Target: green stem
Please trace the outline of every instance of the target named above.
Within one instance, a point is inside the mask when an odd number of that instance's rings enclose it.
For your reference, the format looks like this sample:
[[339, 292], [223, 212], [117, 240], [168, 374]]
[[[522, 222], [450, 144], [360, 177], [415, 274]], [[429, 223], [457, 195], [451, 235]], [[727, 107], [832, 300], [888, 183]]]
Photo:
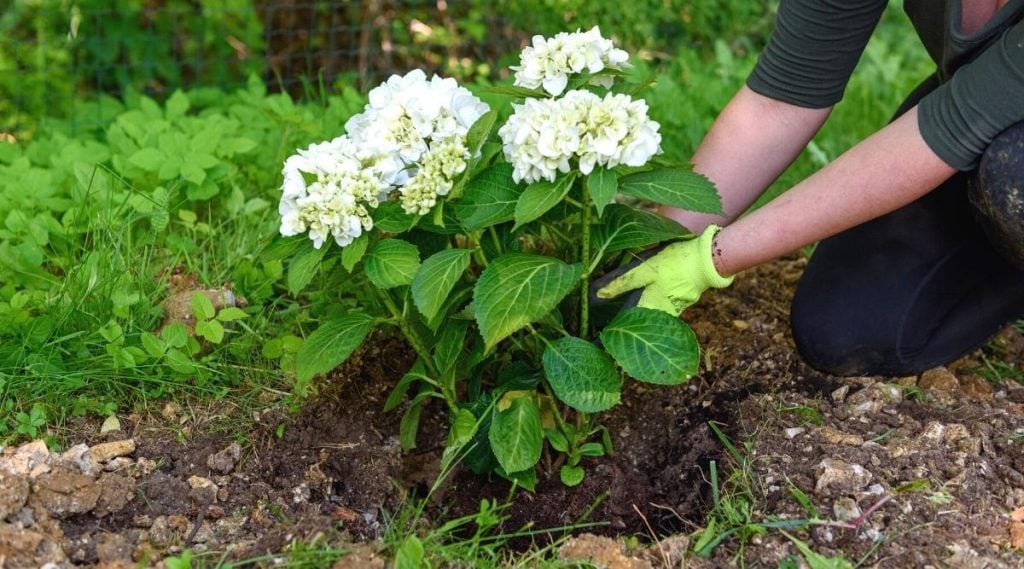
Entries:
[[477, 231], [478, 232], [468, 232], [467, 236], [469, 248], [472, 252], [473, 257], [481, 267], [486, 268], [488, 265], [488, 261], [484, 253], [480, 242], [481, 232]]
[[398, 308], [388, 291], [381, 290], [379, 295], [383, 302], [394, 319], [403, 335], [413, 348], [423, 362], [429, 374], [433, 377], [438, 376], [434, 363], [426, 344], [412, 325], [407, 320], [402, 312]]
[[589, 278], [591, 270], [590, 250], [591, 244], [590, 240], [591, 206], [591, 201], [585, 180], [582, 184], [582, 198], [581, 229], [582, 233], [581, 260], [583, 267], [583, 271], [581, 275], [580, 296], [580, 324], [579, 333], [581, 338], [589, 339]]

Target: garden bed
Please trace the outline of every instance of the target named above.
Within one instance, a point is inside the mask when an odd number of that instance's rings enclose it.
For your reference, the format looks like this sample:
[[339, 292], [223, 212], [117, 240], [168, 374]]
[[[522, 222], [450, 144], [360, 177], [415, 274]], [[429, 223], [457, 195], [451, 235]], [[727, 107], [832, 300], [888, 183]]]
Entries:
[[[990, 382], [977, 374], [983, 353], [913, 379], [831, 378], [806, 367], [795, 354], [788, 328], [788, 303], [804, 259], [790, 258], [741, 275], [732, 288], [710, 293], [686, 314], [703, 347], [702, 373], [685, 386], [671, 389], [628, 381], [621, 404], [602, 416], [615, 445], [615, 455], [583, 462], [588, 475], [580, 486], [567, 489], [542, 457], [537, 491], [515, 493], [505, 527], [558, 528], [583, 521], [603, 523], [585, 531], [614, 536], [690, 534], [690, 549], [706, 549], [710, 557], [692, 557], [686, 566], [729, 566], [740, 553], [750, 566], [773, 566], [800, 553], [790, 535], [820, 554], [892, 567], [936, 565], [992, 567], [1020, 565], [1024, 526], [1012, 516], [1024, 503], [1024, 391], [1014, 381]], [[289, 415], [270, 392], [262, 405], [223, 403], [194, 408], [182, 402], [121, 418], [121, 429], [98, 436], [99, 424], [76, 424], [63, 457], [8, 449], [0, 462], [38, 470], [17, 475], [6, 488], [26, 488], [26, 498], [0, 493], [0, 511], [11, 514], [0, 528], [0, 558], [15, 568], [65, 562], [76, 565], [149, 563], [184, 550], [225, 552], [228, 559], [255, 558], [282, 551], [293, 542], [314, 540], [323, 548], [375, 542], [385, 534], [386, 514], [398, 511], [406, 497], [424, 496], [437, 476], [446, 429], [442, 407], [426, 407], [416, 450], [403, 453], [397, 440], [401, 411], [381, 413], [386, 395], [415, 358], [399, 340], [369, 341], [363, 350], [320, 382], [316, 394], [297, 414]], [[510, 491], [506, 481], [458, 471], [431, 497], [425, 515], [434, 522], [477, 511], [481, 498], [505, 499]], [[1003, 361], [1019, 366], [1024, 346], [1020, 333], [1010, 329], [997, 339]], [[618, 558], [638, 566], [659, 561], [649, 555], [622, 553], [627, 541], [610, 542]], [[765, 528], [762, 522], [815, 518], [838, 523]], [[602, 555], [574, 544], [563, 556]], [[88, 443], [96, 453], [92, 464], [75, 443]], [[383, 565], [382, 559], [363, 549], [363, 562]], [[341, 554], [326, 549], [321, 560], [326, 567]], [[132, 445], [96, 447], [125, 439]]]

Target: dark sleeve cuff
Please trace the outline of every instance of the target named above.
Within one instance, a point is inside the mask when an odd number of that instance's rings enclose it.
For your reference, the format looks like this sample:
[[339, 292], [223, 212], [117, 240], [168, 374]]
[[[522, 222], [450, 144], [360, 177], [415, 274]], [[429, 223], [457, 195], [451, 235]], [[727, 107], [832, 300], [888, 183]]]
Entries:
[[958, 70], [952, 79], [924, 98], [919, 105], [918, 112], [919, 129], [924, 140], [937, 155], [950, 166], [962, 171], [973, 169], [989, 144], [1001, 132], [1024, 119], [1024, 22], [1019, 22], [1005, 33], [976, 59]]
[[770, 39], [746, 83], [751, 90], [768, 97], [806, 108], [822, 108], [831, 106], [841, 100], [850, 77], [886, 5], [886, 0], [848, 0], [841, 2], [817, 0], [783, 0], [780, 5], [778, 17]]

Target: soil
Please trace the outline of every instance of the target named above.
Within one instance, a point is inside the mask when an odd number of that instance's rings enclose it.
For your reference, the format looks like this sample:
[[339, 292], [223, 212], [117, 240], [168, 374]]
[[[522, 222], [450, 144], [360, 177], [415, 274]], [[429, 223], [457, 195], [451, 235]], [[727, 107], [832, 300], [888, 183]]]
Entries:
[[[556, 528], [584, 521], [603, 523], [585, 531], [603, 536], [657, 536], [660, 540], [644, 550], [630, 551], [625, 541], [582, 535], [563, 546], [562, 557], [624, 567], [677, 566], [679, 556], [713, 517], [722, 532], [723, 517], [713, 512], [710, 464], [715, 462], [722, 500], [740, 504], [748, 494], [750, 522], [817, 518], [828, 523], [785, 531], [819, 553], [882, 567], [1017, 567], [1024, 563], [1024, 390], [1012, 381], [994, 384], [977, 375], [984, 352], [914, 378], [836, 378], [819, 373], [800, 362], [788, 331], [788, 303], [805, 261], [791, 257], [744, 274], [731, 289], [713, 292], [686, 314], [703, 347], [703, 372], [685, 386], [670, 389], [628, 381], [621, 404], [602, 417], [615, 442], [615, 455], [585, 462], [587, 476], [580, 486], [566, 489], [555, 474], [542, 473], [535, 493], [515, 493], [506, 527]], [[159, 413], [121, 417], [121, 429], [98, 436], [99, 424], [82, 424], [63, 455], [13, 448], [0, 453], [0, 567], [148, 565], [184, 550], [225, 552], [226, 559], [248, 559], [279, 553], [298, 539], [333, 544], [367, 543], [357, 549], [371, 567], [385, 564], [373, 550], [385, 528], [384, 513], [396, 511], [409, 493], [422, 495], [437, 475], [446, 426], [441, 406], [424, 411], [417, 450], [403, 453], [397, 439], [401, 411], [381, 413], [385, 397], [413, 360], [409, 350], [399, 341], [380, 337], [317, 385], [317, 394], [293, 415], [270, 397], [264, 410], [243, 418], [229, 402], [202, 409], [169, 404]], [[796, 544], [780, 530], [769, 530], [726, 539], [705, 558], [689, 554], [686, 567], [732, 567], [742, 558], [748, 567], [773, 567], [800, 556]], [[458, 470], [435, 497], [427, 513], [434, 520], [477, 510], [482, 498], [506, 499], [508, 483]], [[1024, 337], [1010, 328], [993, 343], [999, 360], [1021, 369]], [[713, 421], [744, 458], [739, 464], [710, 427]]]

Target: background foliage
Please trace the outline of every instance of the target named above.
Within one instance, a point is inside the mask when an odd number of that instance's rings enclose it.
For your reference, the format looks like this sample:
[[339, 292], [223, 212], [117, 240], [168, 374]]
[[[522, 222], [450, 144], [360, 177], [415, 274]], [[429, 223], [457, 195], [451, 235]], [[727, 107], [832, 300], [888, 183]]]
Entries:
[[[685, 160], [754, 64], [772, 23], [773, 3], [731, 1], [635, 0], [626, 11], [621, 3], [575, 0], [449, 1], [443, 11], [435, 1], [363, 2], [309, 2], [178, 0], [6, 0], [0, 12], [0, 440], [35, 433], [71, 414], [109, 414], [132, 403], [176, 393], [256, 399], [269, 393], [296, 404], [312, 387], [295, 373], [294, 356], [317, 321], [340, 309], [337, 298], [357, 298], [342, 269], [310, 274], [276, 238], [281, 161], [300, 147], [338, 135], [346, 119], [362, 107], [364, 88], [385, 73], [421, 66], [461, 78], [472, 91], [505, 80], [494, 70], [509, 63], [528, 36], [599, 25], [636, 57], [636, 79], [658, 76], [644, 95], [662, 128], [666, 156]], [[885, 123], [903, 97], [932, 67], [902, 14], [893, 9], [884, 19], [841, 103], [819, 136], [769, 193], [780, 192]], [[208, 290], [230, 290], [245, 301], [242, 315], [197, 307], [205, 324], [153, 340], [183, 279]], [[493, 105], [507, 109], [506, 99], [483, 95]]]

